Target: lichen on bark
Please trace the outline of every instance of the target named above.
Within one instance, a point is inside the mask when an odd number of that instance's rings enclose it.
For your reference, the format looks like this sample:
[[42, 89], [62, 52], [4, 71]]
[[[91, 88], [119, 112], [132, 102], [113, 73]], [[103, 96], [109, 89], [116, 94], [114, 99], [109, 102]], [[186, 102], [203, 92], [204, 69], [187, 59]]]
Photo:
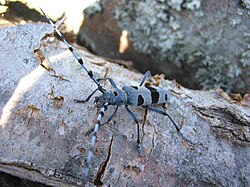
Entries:
[[249, 1], [241, 1], [241, 4], [234, 1], [214, 1], [191, 0], [187, 1], [183, 0], [170, 0], [172, 1], [156, 0], [151, 1], [148, 0], [144, 1], [127, 1], [115, 9], [115, 16], [121, 29], [127, 30], [135, 48], [141, 52], [148, 55], [160, 61], [160, 67], [167, 66], [168, 63], [172, 63], [194, 77], [196, 82], [204, 89], [208, 89], [216, 87], [220, 87], [229, 92], [233, 91], [249, 92], [250, 67], [249, 48], [249, 32], [250, 26], [249, 21], [250, 15], [248, 10], [249, 5]]

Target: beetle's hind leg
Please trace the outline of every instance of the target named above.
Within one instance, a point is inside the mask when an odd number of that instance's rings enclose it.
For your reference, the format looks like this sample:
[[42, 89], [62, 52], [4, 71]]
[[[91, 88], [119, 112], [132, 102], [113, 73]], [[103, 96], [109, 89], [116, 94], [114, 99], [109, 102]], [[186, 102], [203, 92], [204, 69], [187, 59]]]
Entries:
[[168, 117], [172, 123], [175, 127], [178, 133], [183, 139], [191, 144], [195, 144], [193, 142], [186, 137], [180, 132], [180, 128], [171, 117], [168, 113], [160, 109], [152, 107], [146, 106], [141, 106], [144, 108], [152, 111], [163, 115]]

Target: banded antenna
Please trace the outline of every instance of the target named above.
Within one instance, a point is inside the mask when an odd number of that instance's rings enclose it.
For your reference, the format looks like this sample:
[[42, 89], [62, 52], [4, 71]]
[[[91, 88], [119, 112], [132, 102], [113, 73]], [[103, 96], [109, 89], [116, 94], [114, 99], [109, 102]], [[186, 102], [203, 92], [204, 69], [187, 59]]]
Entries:
[[73, 47], [70, 45], [66, 39], [61, 33], [58, 29], [57, 27], [52, 21], [40, 7], [40, 9], [41, 11], [49, 22], [53, 27], [54, 29], [61, 39], [65, 44], [71, 52], [78, 62], [88, 75], [95, 83], [98, 87], [98, 90], [102, 92], [103, 94], [105, 90], [104, 89], [100, 84], [96, 77], [94, 76], [92, 71], [87, 69], [84, 64], [82, 58], [78, 57], [78, 56], [74, 51]]

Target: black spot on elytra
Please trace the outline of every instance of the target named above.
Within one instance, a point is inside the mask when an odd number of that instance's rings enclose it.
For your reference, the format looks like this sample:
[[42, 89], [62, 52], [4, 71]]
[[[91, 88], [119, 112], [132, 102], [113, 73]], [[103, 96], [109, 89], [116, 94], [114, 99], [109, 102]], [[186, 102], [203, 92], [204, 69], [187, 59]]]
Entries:
[[138, 98], [137, 102], [139, 103], [136, 105], [140, 106], [143, 105], [144, 101], [143, 97], [141, 96], [143, 95], [139, 95]]
[[159, 93], [157, 92], [151, 92], [152, 105], [153, 104], [158, 103], [159, 99]]
[[168, 99], [168, 95], [166, 93], [165, 95], [165, 101], [169, 100]]
[[152, 92], [157, 92], [157, 89], [156, 89], [152, 87], [145, 87]]
[[130, 86], [133, 88], [137, 90], [138, 90], [138, 87], [136, 86]]
[[147, 87], [148, 91], [149, 89], [151, 93], [151, 96], [152, 104], [154, 104], [158, 103], [159, 99], [159, 92], [157, 91], [158, 90], [152, 87]]

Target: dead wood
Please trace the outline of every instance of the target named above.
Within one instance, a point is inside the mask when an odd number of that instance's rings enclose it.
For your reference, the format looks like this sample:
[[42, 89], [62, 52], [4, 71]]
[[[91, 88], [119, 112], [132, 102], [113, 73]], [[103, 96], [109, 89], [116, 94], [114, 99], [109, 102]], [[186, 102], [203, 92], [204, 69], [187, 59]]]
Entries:
[[[97, 111], [92, 101], [84, 104], [75, 103], [73, 99], [83, 99], [95, 88], [95, 84], [91, 81], [64, 45], [57, 40], [45, 36], [53, 32], [50, 26], [46, 24], [38, 25], [25, 25], [0, 29], [0, 91], [1, 95], [0, 106], [0, 170], [13, 175], [54, 186], [71, 186], [81, 185], [82, 181], [86, 155], [89, 149], [90, 137], [83, 134], [94, 125]], [[139, 156], [136, 147], [136, 127], [128, 113], [121, 107], [112, 122], [100, 129], [96, 146], [89, 180], [86, 186], [91, 186], [103, 184], [107, 186], [250, 186], [250, 108], [240, 103], [234, 102], [224, 96], [222, 90], [200, 91], [190, 90], [178, 85], [174, 81], [162, 80], [160, 85], [169, 90], [170, 100], [166, 110], [181, 127], [181, 132], [196, 144], [190, 145], [178, 135], [170, 121], [164, 116], [138, 108], [131, 109], [139, 116], [141, 127], [143, 157]], [[116, 64], [112, 64], [105, 60], [76, 47], [77, 51], [88, 68], [92, 70], [97, 77], [112, 77], [119, 86], [128, 85], [138, 85], [143, 75], [128, 70]], [[109, 107], [106, 117], [113, 111], [113, 107]]]

